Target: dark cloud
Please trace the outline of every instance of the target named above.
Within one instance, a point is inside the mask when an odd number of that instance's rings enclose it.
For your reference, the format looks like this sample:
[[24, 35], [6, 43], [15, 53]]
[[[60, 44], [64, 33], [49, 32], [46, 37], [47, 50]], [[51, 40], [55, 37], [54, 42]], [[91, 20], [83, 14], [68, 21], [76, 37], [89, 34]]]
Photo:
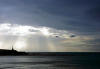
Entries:
[[93, 8], [88, 11], [87, 10], [87, 14], [91, 19], [98, 20], [100, 21], [100, 5], [99, 7]]
[[72, 35], [69, 37], [73, 38], [77, 36], [76, 35]]
[[[3, 22], [8, 22], [20, 24], [31, 25], [37, 25], [51, 27], [58, 29], [61, 29], [73, 31], [73, 30], [77, 32], [77, 31], [81, 33], [83, 32], [83, 33], [87, 32], [86, 33], [90, 31], [90, 32], [92, 31], [93, 32], [98, 31], [99, 27], [98, 26], [100, 25], [99, 22], [100, 14], [99, 16], [100, 6], [100, 0], [83, 0], [85, 1], [79, 0], [69, 0], [71, 1], [65, 0], [41, 0], [43, 1], [39, 0], [10, 0], [11, 1], [5, 0], [0, 0], [0, 20], [1, 24]], [[98, 8], [95, 8], [96, 7]]]

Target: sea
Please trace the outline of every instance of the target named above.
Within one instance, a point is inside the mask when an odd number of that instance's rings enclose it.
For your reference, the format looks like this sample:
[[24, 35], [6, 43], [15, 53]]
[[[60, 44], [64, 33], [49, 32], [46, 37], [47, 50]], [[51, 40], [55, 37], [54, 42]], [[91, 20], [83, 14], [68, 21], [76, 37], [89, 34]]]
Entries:
[[85, 56], [0, 56], [0, 69], [100, 69], [100, 57], [97, 57], [93, 56], [95, 57]]

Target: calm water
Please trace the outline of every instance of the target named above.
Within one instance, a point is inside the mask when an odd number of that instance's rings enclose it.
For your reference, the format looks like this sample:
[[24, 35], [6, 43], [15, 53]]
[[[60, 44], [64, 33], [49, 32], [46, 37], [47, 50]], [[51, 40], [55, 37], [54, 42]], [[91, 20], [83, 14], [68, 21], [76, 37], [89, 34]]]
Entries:
[[58, 56], [54, 57], [46, 57], [42, 56], [44, 57], [34, 56], [1, 56], [0, 59], [0, 69], [100, 69], [100, 58], [98, 57], [93, 57], [79, 56], [68, 56], [66, 57], [60, 56], [56, 57]]

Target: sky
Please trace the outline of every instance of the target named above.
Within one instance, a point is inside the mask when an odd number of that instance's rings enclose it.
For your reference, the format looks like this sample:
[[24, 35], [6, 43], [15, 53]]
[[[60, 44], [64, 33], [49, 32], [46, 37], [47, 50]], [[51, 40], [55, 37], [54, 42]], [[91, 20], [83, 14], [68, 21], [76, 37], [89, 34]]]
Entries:
[[38, 52], [100, 52], [100, 0], [0, 0], [0, 49], [11, 49], [13, 44], [14, 49], [18, 51]]

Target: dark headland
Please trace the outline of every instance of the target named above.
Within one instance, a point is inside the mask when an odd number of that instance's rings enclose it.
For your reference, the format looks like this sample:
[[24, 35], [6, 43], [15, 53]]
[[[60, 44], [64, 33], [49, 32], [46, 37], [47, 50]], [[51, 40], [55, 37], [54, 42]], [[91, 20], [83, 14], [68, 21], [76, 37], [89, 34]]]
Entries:
[[100, 56], [100, 52], [20, 52], [13, 49], [11, 50], [4, 49], [0, 49], [0, 56]]
[[25, 52], [20, 52], [13, 49], [11, 50], [4, 49], [0, 49], [0, 56], [15, 56], [20, 55], [18, 56], [23, 55], [29, 55]]

